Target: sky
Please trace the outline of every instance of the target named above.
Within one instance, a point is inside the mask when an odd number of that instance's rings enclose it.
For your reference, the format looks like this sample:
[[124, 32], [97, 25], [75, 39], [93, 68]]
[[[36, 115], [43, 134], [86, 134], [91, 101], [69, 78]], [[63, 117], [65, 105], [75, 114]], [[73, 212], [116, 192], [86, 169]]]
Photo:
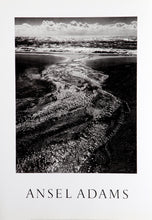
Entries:
[[105, 36], [110, 37], [122, 36], [125, 37], [132, 36], [137, 37], [137, 17], [104, 17], [82, 18], [78, 18], [72, 17], [74, 18], [15, 18], [15, 35], [19, 37], [27, 37], [46, 38], [50, 37], [59, 39], [78, 38], [93, 38], [97, 37], [101, 38]]

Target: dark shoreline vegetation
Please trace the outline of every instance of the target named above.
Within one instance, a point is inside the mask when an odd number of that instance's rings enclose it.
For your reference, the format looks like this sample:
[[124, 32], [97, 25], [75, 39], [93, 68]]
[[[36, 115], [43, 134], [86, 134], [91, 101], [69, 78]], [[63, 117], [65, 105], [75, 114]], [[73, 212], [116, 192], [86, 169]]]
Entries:
[[17, 172], [38, 173], [55, 172], [62, 173], [71, 172], [93, 173], [97, 172], [102, 173], [136, 173], [136, 57], [130, 57], [120, 58], [122, 57], [99, 59], [86, 61], [86, 64], [76, 60], [60, 62], [61, 58], [48, 55], [43, 60], [43, 56], [29, 55], [25, 58], [24, 55], [16, 55], [16, 138], [17, 142], [16, 151]]

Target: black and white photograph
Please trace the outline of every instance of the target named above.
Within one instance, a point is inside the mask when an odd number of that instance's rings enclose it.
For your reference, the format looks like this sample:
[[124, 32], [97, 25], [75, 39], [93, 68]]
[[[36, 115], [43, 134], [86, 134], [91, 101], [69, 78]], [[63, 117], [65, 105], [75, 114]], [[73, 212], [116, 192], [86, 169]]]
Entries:
[[15, 17], [15, 63], [16, 85], [16, 173], [137, 173], [136, 113], [137, 101], [136, 97], [137, 85], [137, 17], [129, 17]]
[[151, 170], [152, 162], [152, 140], [151, 136], [152, 114], [152, 105], [151, 98], [152, 90], [151, 57], [152, 45], [151, 41], [152, 1], [120, 0], [35, 0], [6, 0], [0, 2], [0, 45], [1, 51], [0, 55], [1, 65], [0, 96], [1, 103], [0, 112], [0, 172], [1, 176], [0, 187], [0, 219], [5, 220], [106, 220], [152, 220], [152, 174]]

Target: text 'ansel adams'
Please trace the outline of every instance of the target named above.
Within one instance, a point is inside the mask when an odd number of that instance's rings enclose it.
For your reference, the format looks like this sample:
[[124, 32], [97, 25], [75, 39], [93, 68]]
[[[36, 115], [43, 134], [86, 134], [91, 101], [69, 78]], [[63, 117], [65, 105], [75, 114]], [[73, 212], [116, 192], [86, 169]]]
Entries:
[[47, 189], [41, 188], [43, 189], [28, 189], [28, 190], [26, 194], [26, 198], [31, 199], [39, 199], [43, 198], [54, 199], [92, 199], [128, 199], [128, 189], [118, 190], [120, 189], [114, 189], [116, 190], [111, 189], [107, 190], [101, 189], [89, 189], [83, 190], [85, 189], [79, 189], [78, 191], [74, 192], [72, 192], [68, 189]]

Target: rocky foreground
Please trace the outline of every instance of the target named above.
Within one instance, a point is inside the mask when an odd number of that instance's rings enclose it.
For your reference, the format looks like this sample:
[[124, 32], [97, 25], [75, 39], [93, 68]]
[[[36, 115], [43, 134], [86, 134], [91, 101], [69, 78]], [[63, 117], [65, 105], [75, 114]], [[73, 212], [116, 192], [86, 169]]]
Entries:
[[60, 173], [85, 172], [91, 172], [90, 160], [95, 151], [99, 148], [93, 162], [99, 166], [95, 172], [106, 172], [111, 162], [111, 155], [107, 145], [123, 123], [124, 119], [124, 108], [120, 99], [102, 89], [102, 86], [105, 82], [108, 76], [87, 66], [79, 60], [74, 59], [49, 66], [41, 72], [37, 73], [31, 67], [30, 73], [25, 72], [23, 76], [18, 78], [17, 82], [17, 86], [23, 81], [25, 85], [20, 89], [20, 93], [17, 94], [17, 116], [16, 135], [17, 145], [16, 149], [17, 155], [17, 172], [56, 172]]

